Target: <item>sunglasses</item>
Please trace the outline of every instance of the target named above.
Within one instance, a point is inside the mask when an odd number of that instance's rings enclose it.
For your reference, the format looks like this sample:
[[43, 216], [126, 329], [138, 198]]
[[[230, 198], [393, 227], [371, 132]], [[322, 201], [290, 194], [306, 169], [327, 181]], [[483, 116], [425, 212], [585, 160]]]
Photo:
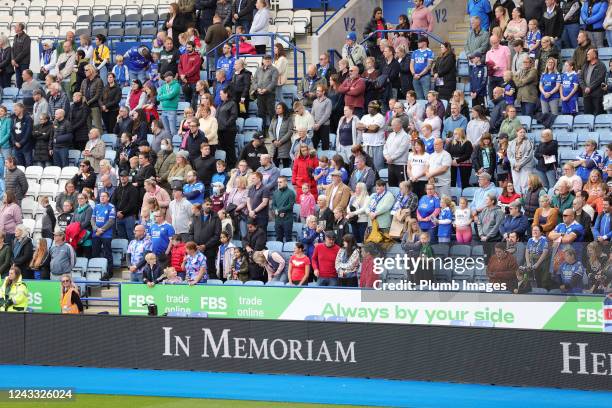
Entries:
[[71, 281], [68, 280], [61, 280], [62, 283], [67, 283]]

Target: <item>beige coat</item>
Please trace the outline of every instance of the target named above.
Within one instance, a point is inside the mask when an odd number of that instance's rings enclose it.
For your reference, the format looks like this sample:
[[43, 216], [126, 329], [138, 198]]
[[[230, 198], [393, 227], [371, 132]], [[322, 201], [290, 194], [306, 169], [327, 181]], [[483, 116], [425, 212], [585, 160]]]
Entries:
[[526, 71], [522, 69], [516, 74], [514, 76], [514, 80], [517, 87], [517, 102], [520, 103], [524, 102], [529, 103], [536, 103], [538, 98], [538, 82], [537, 70], [534, 68], [529, 69], [531, 70]]

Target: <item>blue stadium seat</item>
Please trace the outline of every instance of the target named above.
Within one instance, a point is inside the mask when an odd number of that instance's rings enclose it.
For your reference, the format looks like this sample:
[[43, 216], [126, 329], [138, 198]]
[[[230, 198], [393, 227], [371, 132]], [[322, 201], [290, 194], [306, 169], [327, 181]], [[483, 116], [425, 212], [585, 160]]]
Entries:
[[16, 87], [8, 87], [3, 89], [2, 98], [4, 102], [4, 100], [11, 101], [15, 102], [19, 93], [19, 89]]
[[113, 239], [111, 242], [111, 246], [113, 258], [113, 267], [119, 268], [123, 265], [123, 261], [127, 250], [128, 244], [128, 239]]
[[379, 170], [379, 176], [382, 180], [387, 181], [388, 181], [388, 169], [386, 168], [384, 168]]
[[285, 103], [291, 109], [294, 101], [299, 99], [298, 96], [298, 90], [296, 85], [292, 84], [286, 84], [282, 86], [281, 95], [282, 93], [282, 98]]
[[172, 138], [172, 143], [173, 147], [178, 148], [179, 148], [182, 142], [182, 137], [179, 135], [174, 135]]
[[189, 317], [194, 318], [208, 318], [208, 313], [206, 312], [193, 312], [189, 314]]
[[602, 145], [606, 145], [610, 143], [612, 143], [612, 129], [599, 129], [599, 143]]
[[293, 253], [293, 252], [295, 248], [295, 242], [287, 242], [283, 244], [283, 248], [282, 252], [287, 253]]
[[482, 245], [472, 246], [471, 256], [484, 256], [484, 248]]
[[285, 283], [281, 281], [269, 281], [264, 285], [267, 286], [277, 286], [275, 287], [285, 286]]
[[69, 151], [69, 164], [72, 166], [78, 166], [81, 155], [81, 151], [72, 149], [70, 150]]
[[244, 132], [251, 131], [255, 132], [263, 130], [262, 129], [263, 123], [263, 119], [258, 117], [250, 117], [245, 120], [244, 127]]
[[264, 282], [259, 280], [251, 280], [244, 283], [245, 286], [264, 286]]
[[593, 140], [599, 144], [600, 137], [599, 133], [595, 132], [585, 132], [587, 133], [583, 133], [577, 134], [577, 146], [581, 146], [585, 144], [585, 142], [589, 140]]
[[469, 257], [471, 253], [471, 247], [468, 245], [453, 245], [450, 249], [449, 255], [452, 257]]
[[531, 293], [534, 294], [548, 294], [548, 292], [545, 288], [541, 288], [535, 287], [536, 288], [532, 288]]
[[554, 136], [558, 143], [559, 147], [568, 147], [572, 149], [574, 149], [576, 145], [577, 138], [575, 134], [573, 133], [569, 133], [555, 132]]
[[225, 161], [226, 157], [226, 152], [223, 150], [216, 150], [215, 153], [215, 159], [217, 160], [221, 160]]
[[394, 197], [397, 197], [400, 193], [400, 191], [399, 187], [388, 187], [388, 191], [392, 193]]
[[552, 129], [564, 129], [568, 131], [571, 131], [573, 123], [573, 119], [574, 119], [572, 115], [558, 115], [555, 119], [555, 120], [552, 126]]
[[111, 148], [111, 149], [115, 147], [117, 140], [117, 135], [113, 134], [103, 134], [101, 138], [104, 142], [107, 148]]
[[283, 242], [279, 241], [268, 241], [266, 244], [266, 246], [270, 251], [281, 252], [283, 251]]
[[243, 285], [243, 282], [239, 280], [226, 280], [225, 285]]
[[289, 182], [291, 181], [292, 173], [292, 168], [288, 167], [280, 169], [280, 175], [283, 176], [287, 177]]
[[107, 258], [91, 258], [88, 263], [86, 274], [87, 281], [100, 281], [102, 277], [107, 271]]
[[470, 326], [469, 322], [468, 322], [464, 320], [451, 320], [450, 323], [451, 326]]
[[167, 317], [188, 317], [190, 316], [189, 313], [180, 311], [170, 311], [168, 312], [167, 313]]
[[477, 187], [467, 187], [462, 190], [461, 195], [463, 197], [469, 198], [471, 200], [474, 196], [475, 193], [477, 189]]
[[105, 153], [105, 159], [107, 159], [112, 163], [114, 163], [116, 156], [117, 152], [114, 150], [106, 150]]
[[527, 116], [519, 115], [518, 118], [523, 126], [525, 127], [528, 132], [531, 131], [532, 125], [532, 118], [529, 116]]
[[493, 322], [489, 320], [475, 320], [473, 326], [478, 327], [494, 327], [494, 322]]
[[87, 268], [88, 263], [88, 259], [84, 257], [77, 257], [76, 260], [74, 267], [72, 269], [72, 275], [73, 279], [77, 279], [77, 280], [81, 279], [84, 275]]
[[448, 257], [449, 253], [449, 244], [434, 244], [433, 246], [432, 244], [432, 249], [434, 256], [439, 257], [444, 257], [442, 258]]
[[223, 285], [223, 281], [219, 279], [210, 279], [208, 280], [207, 280], [206, 284], [211, 285]]
[[595, 117], [594, 128], [594, 129], [598, 129], [603, 128], [610, 129], [611, 126], [612, 128], [612, 114], [600, 114]]
[[242, 133], [244, 124], [244, 118], [240, 117], [236, 119], [236, 124], [238, 131], [238, 133]]
[[574, 119], [573, 128], [574, 130], [579, 129], [584, 129], [593, 130], [594, 122], [594, 116], [589, 114], [578, 114]]
[[340, 322], [348, 322], [347, 317], [343, 316], [329, 316], [327, 319], [327, 321]]
[[248, 113], [249, 116], [254, 116], [258, 114], [258, 109], [257, 104], [255, 101], [251, 101], [249, 104], [247, 113]]

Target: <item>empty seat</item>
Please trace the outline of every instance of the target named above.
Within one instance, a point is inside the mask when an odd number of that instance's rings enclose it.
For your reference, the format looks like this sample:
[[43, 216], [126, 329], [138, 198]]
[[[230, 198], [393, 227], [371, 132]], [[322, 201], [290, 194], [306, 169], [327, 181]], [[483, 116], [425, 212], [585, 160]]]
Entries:
[[25, 175], [27, 179], [39, 181], [41, 179], [43, 172], [43, 168], [40, 166], [28, 166], [25, 171]]
[[572, 115], [558, 115], [555, 119], [555, 120], [552, 126], [552, 129], [564, 129], [568, 130], [568, 131], [572, 129], [573, 122], [573, 118], [574, 119]]
[[56, 182], [59, 180], [62, 170], [60, 167], [56, 166], [49, 166], [44, 168], [41, 177], [41, 181], [44, 180], [51, 180]]
[[40, 185], [37, 183], [29, 183], [29, 187], [27, 193], [26, 192], [26, 197], [33, 197], [35, 200], [38, 196], [40, 191]]
[[88, 281], [100, 281], [102, 277], [107, 271], [107, 266], [108, 262], [106, 258], [91, 258], [89, 261], [87, 266], [86, 277]]
[[127, 250], [128, 244], [128, 239], [113, 239], [111, 242], [111, 247], [113, 259], [113, 266], [118, 268], [122, 266], [125, 255]]
[[243, 285], [243, 282], [239, 280], [226, 280], [225, 285]]
[[208, 280], [207, 280], [206, 284], [211, 285], [223, 285], [223, 281], [218, 279], [210, 279]]
[[40, 187], [38, 195], [42, 197], [42, 196], [46, 196], [54, 200], [58, 193], [58, 185], [54, 181], [50, 181], [48, 180], [40, 184]]
[[245, 286], [264, 286], [264, 282], [259, 280], [251, 280], [244, 283]]
[[573, 129], [586, 129], [593, 130], [594, 122], [594, 116], [590, 114], [580, 114], [582, 115], [577, 115], [574, 119], [573, 125]]

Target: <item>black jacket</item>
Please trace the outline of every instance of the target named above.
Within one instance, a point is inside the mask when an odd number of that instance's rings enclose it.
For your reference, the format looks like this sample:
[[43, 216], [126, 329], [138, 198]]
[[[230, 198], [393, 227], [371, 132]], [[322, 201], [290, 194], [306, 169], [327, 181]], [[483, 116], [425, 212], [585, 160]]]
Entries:
[[169, 71], [176, 75], [178, 72], [178, 66], [180, 55], [178, 49], [174, 48], [169, 52], [164, 49], [160, 52], [159, 69], [160, 74], [163, 75]]
[[499, 130], [504, 118], [503, 114], [505, 110], [507, 105], [503, 97], [492, 100], [493, 106], [490, 112], [490, 132], [494, 134], [499, 133]]
[[32, 139], [33, 122], [32, 117], [25, 112], [20, 120], [16, 115], [12, 114], [11, 139], [13, 147], [16, 143], [20, 143], [21, 147], [17, 150], [27, 151], [33, 149], [33, 137]]
[[239, 160], [246, 160], [248, 167], [255, 171], [260, 167], [260, 158], [263, 154], [267, 154], [268, 152], [264, 144], [262, 144], [257, 148], [253, 146], [253, 143], [248, 143], [243, 149], [240, 155]]
[[542, 36], [550, 36], [556, 38], [560, 38], [562, 34], [564, 26], [564, 21], [563, 14], [559, 6], [560, 5], [555, 5], [552, 15], [548, 19], [546, 13], [543, 13], [541, 19], [543, 27]]
[[215, 14], [217, 0], [195, 0], [195, 7], [198, 13], [199, 19], [200, 27], [204, 28], [208, 28], [212, 23], [214, 14]]
[[13, 41], [12, 52], [12, 58], [20, 65], [30, 65], [31, 41], [29, 36], [23, 31], [20, 35], [16, 36]]
[[452, 52], [448, 52], [447, 54], [438, 58], [433, 68], [433, 72], [438, 74], [438, 78], [442, 79], [444, 85], [438, 86], [438, 92], [442, 95], [438, 98], [443, 99], [448, 99], [452, 94], [456, 88], [456, 79], [457, 75], [456, 64], [456, 60], [455, 56]]
[[[556, 140], [552, 140], [549, 142], [543, 143], [539, 143], [535, 149], [534, 156], [537, 161], [536, 168], [537, 170], [546, 171], [555, 169], [557, 165], [558, 159], [558, 143]], [[545, 164], [543, 155], [550, 156], [555, 156], [557, 162], [550, 164]]]
[[[472, 168], [476, 171], [480, 170], [483, 166], [483, 154], [484, 154], [483, 150], [480, 146], [476, 146], [474, 149], [471, 160], [472, 160]], [[492, 146], [489, 155], [489, 167], [484, 169], [487, 173], [493, 176], [495, 171], [496, 165], [496, 151]]]
[[83, 188], [87, 187], [93, 189], [95, 186], [96, 179], [96, 175], [92, 170], [88, 177], [83, 178], [81, 174], [75, 174], [71, 181], [75, 186], [75, 190], [82, 193]]
[[252, 75], [250, 71], [244, 69], [238, 74], [234, 74], [230, 83], [231, 95], [232, 93], [234, 101], [238, 104], [241, 98], [244, 98], [246, 106], [248, 107], [249, 99], [249, 92], [251, 85], [251, 79]]
[[[246, 20], [252, 22], [253, 20], [256, 2], [256, 0], [234, 0], [232, 7], [232, 17], [234, 14], [238, 14], [240, 20]], [[240, 11], [238, 11], [239, 2], [241, 7]]]
[[591, 90], [590, 94], [584, 96], [598, 97], [602, 97], [604, 93], [601, 85], [605, 83], [606, 72], [606, 68], [604, 64], [599, 60], [595, 65], [592, 73], [590, 78], [590, 82], [586, 84], [586, 74], [589, 63], [587, 62], [582, 68], [582, 70], [579, 75], [580, 82], [580, 86], [583, 92], [587, 87]]
[[[364, 38], [366, 38], [368, 34], [369, 34], [377, 30], [377, 22], [375, 19], [371, 18], [368, 22], [364, 30], [363, 34]], [[372, 47], [377, 48], [376, 43], [377, 35], [371, 35], [373, 36], [369, 37], [367, 42], [368, 46], [368, 47]], [[383, 17], [382, 21], [383, 29], [387, 29], [387, 26], [385, 21]]]
[[523, 0], [523, 9], [524, 11], [523, 16], [528, 22], [532, 19], [540, 20], [546, 7], [545, 6], [544, 0]]
[[209, 155], [209, 156], [205, 158], [201, 156], [197, 158], [193, 161], [193, 167], [197, 174], [198, 179], [207, 187], [209, 187], [211, 183], [212, 176], [216, 173], [216, 160], [213, 155]]
[[[172, 32], [172, 38], [174, 43], [174, 47], [180, 47], [179, 39], [179, 35], [187, 30], [188, 26], [187, 25], [190, 18], [184, 13], [178, 12], [173, 21]], [[168, 30], [166, 24], [168, 24], [171, 15], [168, 15], [164, 23], [163, 28], [164, 30]], [[163, 71], [160, 71], [162, 74], [163, 76]]]
[[0, 51], [0, 74], [7, 75], [14, 73], [14, 69], [11, 63], [12, 52], [12, 48], [10, 46]]
[[400, 83], [399, 80], [400, 65], [394, 57], [389, 63], [385, 60], [381, 66], [380, 73], [381, 71], [381, 76], [387, 76], [387, 80], [390, 85], [394, 88], [399, 88]]
[[72, 131], [75, 141], [88, 141], [88, 134], [90, 130], [87, 121], [89, 116], [91, 112], [90, 108], [83, 102], [73, 103], [70, 110], [69, 121], [72, 126]]
[[205, 252], [216, 251], [219, 245], [219, 238], [221, 231], [221, 221], [215, 212], [211, 211], [208, 220], [204, 220], [202, 215], [192, 216], [192, 220], [189, 232], [189, 239], [193, 241], [197, 244], [206, 246]]
[[5, 243], [0, 249], [0, 276], [3, 280], [7, 276], [9, 271], [12, 264], [12, 251], [11, 247], [9, 243]]
[[103, 90], [100, 100], [100, 105], [106, 106], [109, 112], [117, 112], [119, 109], [119, 104], [121, 100], [122, 96], [122, 92], [120, 87], [116, 85], [112, 87], [106, 85]]
[[187, 137], [186, 146], [185, 150], [189, 153], [189, 160], [193, 163], [195, 159], [201, 155], [200, 148], [201, 143], [208, 142], [208, 140], [202, 131], [198, 129], [198, 132], [195, 138], [190, 134]]
[[[138, 197], [142, 198], [144, 194], [144, 181], [148, 179], [156, 176], [155, 168], [154, 168], [153, 164], [149, 164], [149, 165], [142, 167], [138, 170], [137, 174], [134, 179], [134, 182], [138, 183], [139, 192], [140, 196]], [[141, 201], [143, 200], [138, 200]]]
[[54, 131], [53, 124], [49, 120], [44, 124], [39, 124], [34, 127], [32, 135], [33, 135], [34, 143], [33, 160], [36, 161], [45, 162], [50, 161], [49, 152], [49, 148], [50, 140], [52, 140]]
[[[30, 270], [29, 265], [33, 257], [33, 245], [31, 239], [28, 237], [23, 238], [24, 241], [16, 255], [13, 259], [13, 264], [17, 266], [21, 269], [22, 273], [25, 277], [29, 277]], [[17, 244], [17, 240], [16, 237], [13, 243], [13, 249]]]
[[114, 133], [119, 137], [124, 133], [128, 132], [126, 133], [132, 134], [132, 119], [128, 116], [127, 118], [120, 120], [118, 120], [114, 128], [113, 134]]
[[60, 122], [56, 120], [53, 124], [53, 136], [49, 143], [49, 150], [53, 150], [55, 148], [70, 148], [73, 143], [73, 139], [72, 126], [70, 122], [66, 119]]
[[124, 217], [134, 216], [138, 216], [140, 205], [140, 198], [138, 189], [129, 182], [125, 187], [120, 183], [115, 190], [111, 198], [111, 203], [115, 206], [116, 212], [122, 212]]
[[217, 114], [218, 130], [226, 132], [236, 132], [236, 121], [238, 117], [238, 110], [236, 102], [232, 100], [228, 100], [218, 107]]
[[260, 251], [266, 248], [267, 237], [266, 232], [261, 227], [257, 227], [257, 229], [252, 233], [248, 231], [242, 242], [243, 244], [243, 248], [249, 246], [255, 251]]
[[143, 283], [149, 283], [147, 282], [158, 283], [164, 279], [160, 277], [164, 274], [159, 264], [154, 264], [152, 268], [148, 263], [142, 268], [143, 278]]
[[136, 140], [135, 143], [137, 144], [143, 141], [147, 141], [147, 136], [149, 132], [149, 128], [147, 123], [146, 121], [142, 121], [137, 127], [134, 127], [134, 123], [132, 124], [132, 128], [130, 134], [131, 132], [132, 136], [136, 136]]

